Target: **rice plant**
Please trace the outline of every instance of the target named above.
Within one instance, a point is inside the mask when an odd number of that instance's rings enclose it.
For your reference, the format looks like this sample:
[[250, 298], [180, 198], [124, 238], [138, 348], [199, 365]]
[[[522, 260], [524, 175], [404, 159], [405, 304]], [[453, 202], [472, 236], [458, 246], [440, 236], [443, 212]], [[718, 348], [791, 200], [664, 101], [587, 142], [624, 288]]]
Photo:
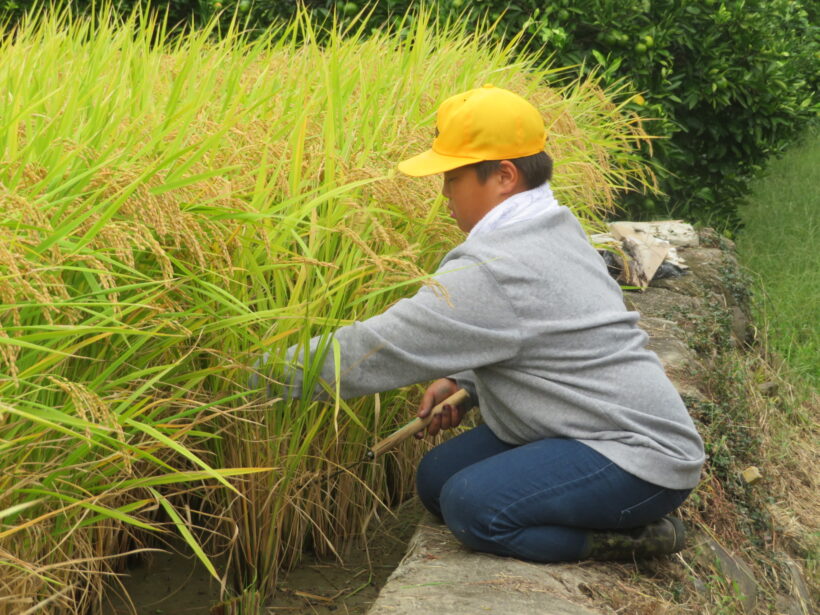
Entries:
[[[436, 179], [405, 179], [393, 171], [396, 162], [429, 146], [435, 109], [450, 94], [489, 82], [525, 95], [542, 110], [549, 126], [548, 150], [556, 160], [555, 192], [591, 229], [613, 202], [613, 190], [652, 183], [632, 154], [644, 130], [590, 80], [550, 89], [546, 82], [557, 70], [489, 40], [490, 25], [473, 34], [420, 8], [393, 31], [371, 32], [364, 19], [319, 39], [306, 13], [252, 41], [236, 25], [216, 38], [213, 25], [173, 36], [152, 13], [136, 13], [122, 23], [104, 6], [93, 20], [73, 18], [65, 12], [35, 14], [0, 43], [0, 613], [104, 611], [103, 588], [123, 556], [175, 531], [224, 584], [226, 597], [243, 592], [246, 612], [274, 591], [278, 571], [293, 565], [307, 544], [320, 553], [334, 553], [346, 539], [359, 535], [376, 514], [408, 494], [421, 446], [409, 445], [383, 461], [356, 465], [370, 443], [413, 416], [413, 388], [364, 399], [325, 402], [268, 400], [246, 387], [251, 364], [265, 350], [275, 357], [345, 323], [376, 314], [425, 283], [444, 253], [460, 239], [445, 214]], [[218, 571], [208, 556], [226, 550], [230, 565]], [[316, 379], [318, 361], [306, 364], [308, 379]]]

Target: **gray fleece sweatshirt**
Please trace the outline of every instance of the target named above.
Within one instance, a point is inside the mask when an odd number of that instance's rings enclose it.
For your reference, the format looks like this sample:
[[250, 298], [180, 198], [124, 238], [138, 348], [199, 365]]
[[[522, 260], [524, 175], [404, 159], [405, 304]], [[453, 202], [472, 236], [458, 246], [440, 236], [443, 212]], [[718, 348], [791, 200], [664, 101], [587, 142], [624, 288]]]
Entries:
[[[636, 326], [639, 314], [626, 310], [619, 286], [609, 277], [604, 262], [588, 241], [579, 223], [566, 207], [558, 207], [531, 220], [514, 223], [468, 239], [445, 256], [435, 276], [446, 292], [427, 285], [378, 316], [337, 329], [333, 335], [341, 348], [340, 393], [346, 399], [447, 376], [469, 391], [491, 431], [504, 442], [519, 444], [550, 437], [571, 438], [583, 442], [639, 478], [671, 489], [695, 487], [704, 458], [703, 444], [678, 393], [667, 378], [656, 355], [644, 347], [648, 336]], [[321, 377], [331, 383], [334, 379], [333, 354], [328, 351]], [[294, 370], [292, 397], [301, 395], [301, 370]]]

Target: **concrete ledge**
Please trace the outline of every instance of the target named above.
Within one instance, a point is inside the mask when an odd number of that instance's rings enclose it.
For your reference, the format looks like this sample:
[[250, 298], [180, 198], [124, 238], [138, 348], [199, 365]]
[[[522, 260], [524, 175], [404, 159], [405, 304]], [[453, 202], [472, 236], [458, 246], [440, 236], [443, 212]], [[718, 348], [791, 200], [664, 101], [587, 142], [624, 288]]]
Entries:
[[529, 615], [602, 615], [606, 613], [593, 607], [585, 589], [590, 583], [605, 582], [605, 577], [596, 569], [600, 564], [537, 564], [470, 551], [458, 543], [446, 526], [437, 522], [432, 515], [425, 513], [410, 543], [405, 557], [390, 577], [369, 611], [368, 615], [384, 615], [437, 613], [444, 615], [474, 615], [478, 613]]

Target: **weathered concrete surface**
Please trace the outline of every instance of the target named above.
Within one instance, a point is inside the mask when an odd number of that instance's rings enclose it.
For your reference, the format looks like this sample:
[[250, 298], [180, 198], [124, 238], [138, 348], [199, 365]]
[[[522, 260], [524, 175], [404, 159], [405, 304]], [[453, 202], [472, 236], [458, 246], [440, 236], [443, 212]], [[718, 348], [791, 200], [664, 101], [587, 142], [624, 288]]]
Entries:
[[740, 555], [731, 553], [714, 538], [708, 535], [702, 534], [696, 537], [697, 544], [705, 548], [698, 551], [698, 556], [705, 564], [707, 569], [711, 562], [716, 565], [719, 573], [731, 580], [739, 595], [742, 608], [745, 613], [753, 613], [757, 604], [757, 598], [760, 591], [754, 574], [749, 566]]
[[813, 598], [799, 565], [790, 557], [784, 553], [780, 553], [780, 559], [784, 562], [790, 577], [790, 595], [779, 595], [776, 600], [776, 606], [779, 612], [785, 615], [812, 615], [817, 612], [817, 603]]
[[498, 615], [599, 615], [613, 612], [594, 609], [584, 590], [588, 583], [605, 582], [603, 575], [596, 570], [596, 564], [567, 565], [537, 564], [470, 551], [461, 546], [446, 527], [427, 514], [423, 517], [411, 542], [407, 555], [388, 580], [368, 615], [425, 614], [468, 615], [487, 613]]

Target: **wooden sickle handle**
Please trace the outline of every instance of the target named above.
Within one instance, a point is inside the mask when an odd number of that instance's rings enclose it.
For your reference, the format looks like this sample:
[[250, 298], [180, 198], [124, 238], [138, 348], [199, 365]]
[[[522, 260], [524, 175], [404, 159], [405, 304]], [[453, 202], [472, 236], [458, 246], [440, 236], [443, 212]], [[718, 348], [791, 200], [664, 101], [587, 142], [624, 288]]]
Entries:
[[445, 405], [458, 405], [465, 401], [469, 398], [469, 393], [464, 389], [460, 389], [437, 405], [433, 407], [427, 417], [423, 418], [418, 417], [371, 447], [369, 457], [373, 459], [381, 455], [409, 437], [425, 429], [435, 416], [441, 413]]

